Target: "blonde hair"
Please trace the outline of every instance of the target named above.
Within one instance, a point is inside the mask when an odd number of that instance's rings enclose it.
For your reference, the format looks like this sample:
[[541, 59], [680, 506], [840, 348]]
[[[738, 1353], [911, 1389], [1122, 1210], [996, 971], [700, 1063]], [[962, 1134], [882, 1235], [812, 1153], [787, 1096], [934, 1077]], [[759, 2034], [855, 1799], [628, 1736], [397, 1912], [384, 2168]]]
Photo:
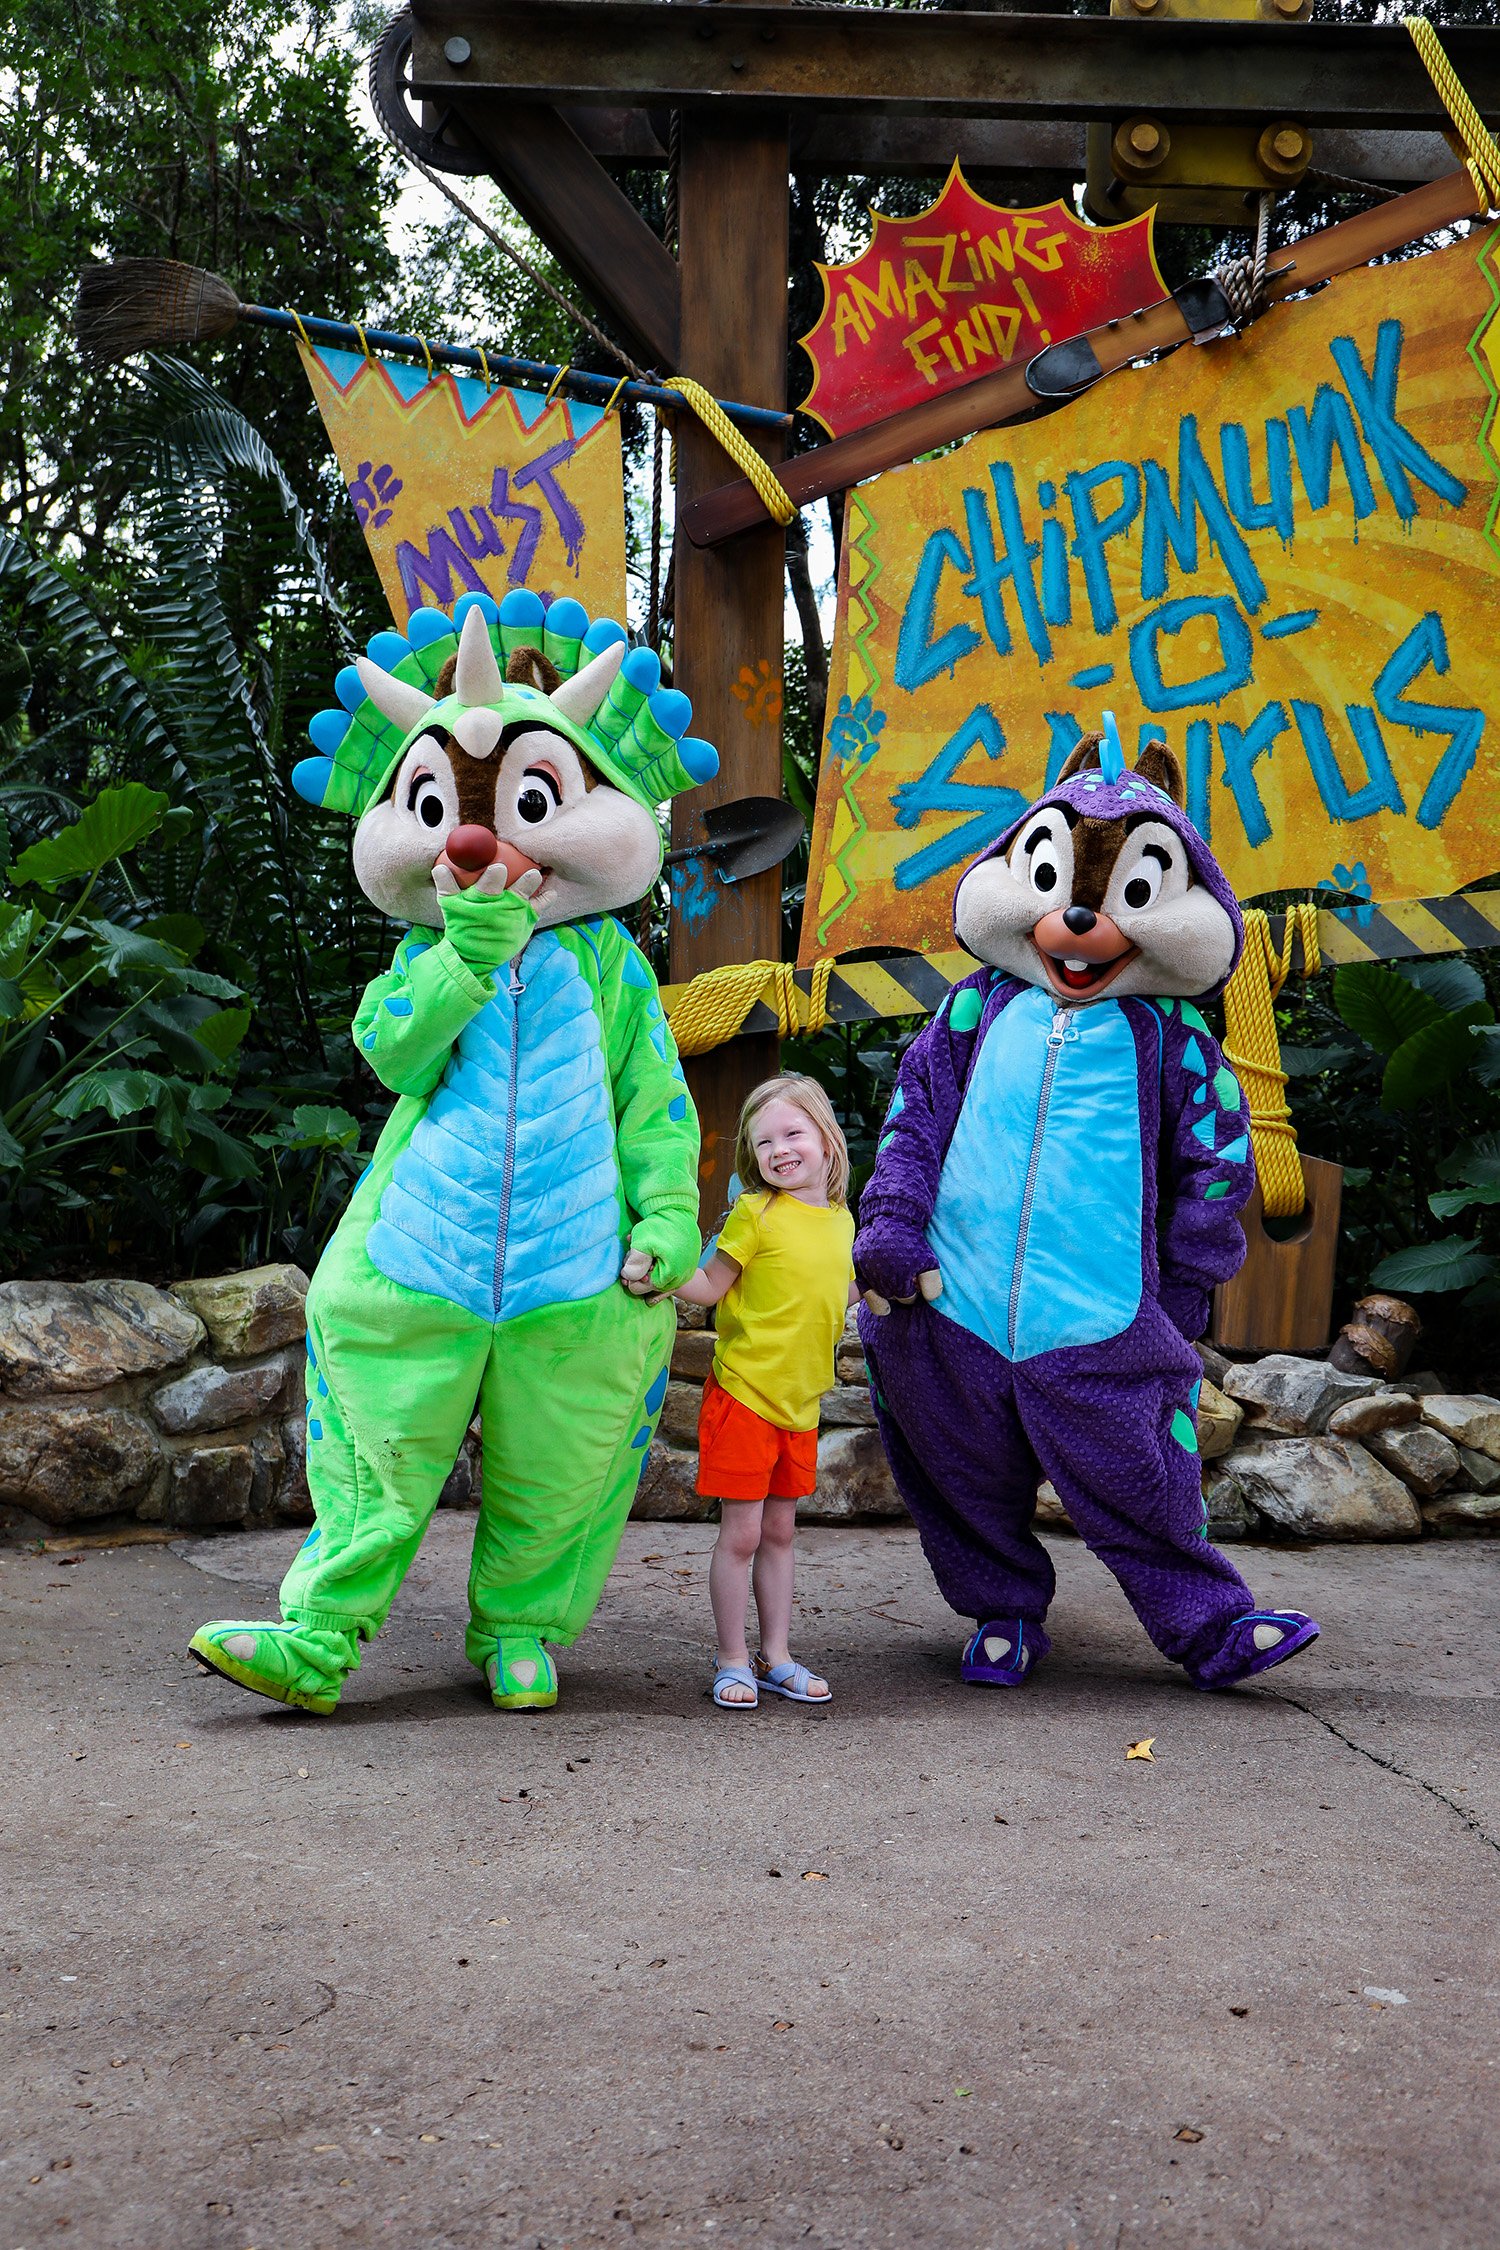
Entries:
[[788, 1072], [761, 1083], [748, 1096], [741, 1112], [736, 1147], [736, 1168], [747, 1191], [777, 1192], [774, 1184], [763, 1177], [753, 1149], [753, 1127], [758, 1116], [772, 1102], [783, 1099], [801, 1110], [821, 1135], [828, 1161], [827, 1193], [831, 1204], [846, 1204], [850, 1177], [850, 1161], [845, 1137], [824, 1088], [811, 1076]]

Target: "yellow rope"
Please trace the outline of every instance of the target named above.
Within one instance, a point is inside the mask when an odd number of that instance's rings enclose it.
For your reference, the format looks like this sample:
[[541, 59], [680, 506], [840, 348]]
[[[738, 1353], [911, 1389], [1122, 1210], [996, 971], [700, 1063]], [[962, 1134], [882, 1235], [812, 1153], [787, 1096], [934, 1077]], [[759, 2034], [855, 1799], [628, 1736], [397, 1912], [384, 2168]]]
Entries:
[[1282, 1067], [1273, 1006], [1290, 972], [1297, 943], [1301, 943], [1303, 976], [1315, 974], [1322, 965], [1316, 907], [1305, 902], [1287, 909], [1282, 952], [1278, 958], [1266, 912], [1252, 908], [1244, 913], [1246, 947], [1225, 992], [1225, 1055], [1242, 1085], [1249, 1110], [1250, 1132], [1265, 1215], [1293, 1218], [1305, 1208], [1305, 1183], [1285, 1093], [1286, 1074]]
[[780, 1036], [811, 1036], [828, 1025], [827, 996], [834, 960], [828, 956], [813, 964], [810, 993], [805, 996], [796, 984], [792, 965], [783, 962], [759, 961], [726, 965], [700, 974], [665, 999], [673, 1036], [682, 1056], [699, 1055], [739, 1035], [752, 1008], [762, 999], [775, 1010]]
[[1402, 19], [1464, 145], [1466, 163], [1480, 206], [1487, 211], [1500, 207], [1500, 151], [1457, 75], [1431, 23], [1419, 14]]
[[775, 473], [724, 412], [713, 395], [695, 380], [681, 376], [662, 377], [663, 387], [677, 391], [693, 409], [745, 477], [749, 479], [771, 518], [782, 526], [791, 523], [798, 510]]

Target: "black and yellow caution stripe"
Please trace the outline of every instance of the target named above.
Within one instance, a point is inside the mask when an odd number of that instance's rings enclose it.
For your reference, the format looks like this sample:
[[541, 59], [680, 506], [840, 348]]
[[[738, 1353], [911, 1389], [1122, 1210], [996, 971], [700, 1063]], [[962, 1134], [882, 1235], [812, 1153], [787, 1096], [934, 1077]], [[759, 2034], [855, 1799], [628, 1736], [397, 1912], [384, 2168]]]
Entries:
[[[1319, 911], [1319, 937], [1325, 966], [1337, 966], [1364, 960], [1386, 961], [1441, 955], [1500, 944], [1500, 890], [1382, 906]], [[895, 954], [873, 960], [838, 962], [831, 971], [827, 995], [827, 1020], [839, 1026], [935, 1012], [951, 987], [978, 966], [964, 951], [956, 949], [931, 955]], [[762, 1001], [755, 1004], [741, 1027], [747, 1033], [777, 1030], [777, 1011]], [[797, 969], [794, 979], [802, 994], [810, 994], [813, 970]], [[1278, 951], [1282, 943], [1284, 916], [1269, 917]], [[667, 987], [663, 995], [669, 1014], [679, 987]]]

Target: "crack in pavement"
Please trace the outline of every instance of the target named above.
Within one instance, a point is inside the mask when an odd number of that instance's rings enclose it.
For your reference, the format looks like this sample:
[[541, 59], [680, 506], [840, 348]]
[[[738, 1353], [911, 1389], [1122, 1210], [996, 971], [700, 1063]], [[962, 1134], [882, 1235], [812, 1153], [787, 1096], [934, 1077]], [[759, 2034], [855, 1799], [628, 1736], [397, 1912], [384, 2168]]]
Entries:
[[1264, 1688], [1259, 1691], [1264, 1698], [1278, 1700], [1310, 1717], [1342, 1743], [1380, 1769], [1408, 1780], [1456, 1813], [1465, 1826], [1492, 1849], [1500, 1853], [1500, 1838], [1491, 1833], [1475, 1815], [1433, 1782], [1390, 1757], [1381, 1755], [1346, 1733], [1336, 1724], [1313, 1707], [1292, 1697], [1282, 1689]]

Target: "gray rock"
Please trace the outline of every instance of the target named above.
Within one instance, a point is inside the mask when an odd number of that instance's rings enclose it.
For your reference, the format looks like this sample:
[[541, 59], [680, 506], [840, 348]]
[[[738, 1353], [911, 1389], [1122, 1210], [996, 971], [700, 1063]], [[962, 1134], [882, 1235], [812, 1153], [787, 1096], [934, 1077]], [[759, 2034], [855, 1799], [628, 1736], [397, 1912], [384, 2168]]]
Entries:
[[1422, 1398], [1421, 1409], [1424, 1422], [1457, 1445], [1465, 1446], [1492, 1459], [1500, 1460], [1500, 1400], [1481, 1394], [1462, 1395], [1441, 1394]]
[[1219, 1389], [1223, 1390], [1226, 1377], [1233, 1363], [1209, 1343], [1200, 1340], [1194, 1347], [1202, 1364], [1205, 1376]]
[[1440, 1433], [1419, 1423], [1415, 1426], [1374, 1431], [1366, 1441], [1371, 1452], [1397, 1475], [1420, 1498], [1431, 1498], [1461, 1475], [1459, 1449]]
[[1196, 1423], [1200, 1456], [1205, 1462], [1219, 1458], [1230, 1452], [1238, 1436], [1244, 1417], [1244, 1410], [1239, 1402], [1226, 1395], [1206, 1374], [1201, 1385], [1196, 1412]]
[[1363, 1440], [1378, 1432], [1407, 1427], [1421, 1420], [1421, 1408], [1418, 1399], [1402, 1390], [1378, 1389], [1366, 1396], [1352, 1400], [1336, 1408], [1328, 1419], [1327, 1428], [1330, 1435]]
[[250, 1513], [255, 1519], [266, 1520], [277, 1514], [277, 1501], [285, 1476], [285, 1448], [280, 1428], [273, 1424], [256, 1430], [250, 1437], [253, 1467]]
[[1400, 1378], [1399, 1383], [1393, 1386], [1407, 1391], [1413, 1396], [1419, 1399], [1448, 1392], [1451, 1388], [1439, 1372], [1429, 1370], [1423, 1370]]
[[1440, 1537], [1500, 1537], [1500, 1493], [1482, 1493], [1466, 1491], [1451, 1491], [1423, 1503], [1421, 1512], [1424, 1525], [1430, 1534]]
[[1256, 1429], [1294, 1436], [1322, 1432], [1331, 1414], [1342, 1404], [1380, 1388], [1374, 1378], [1343, 1375], [1322, 1361], [1301, 1358], [1288, 1354], [1273, 1354], [1257, 1361], [1229, 1368], [1223, 1389], [1244, 1406], [1247, 1423]]
[[671, 1374], [674, 1379], [702, 1384], [711, 1369], [716, 1345], [716, 1334], [712, 1331], [697, 1331], [679, 1330], [674, 1339], [671, 1360]]
[[203, 1324], [169, 1294], [140, 1282], [105, 1280], [82, 1283], [45, 1281], [0, 1283], [0, 1393], [19, 1398], [95, 1390], [124, 1378], [160, 1372], [183, 1363], [204, 1340]]
[[856, 1336], [850, 1336], [847, 1332], [836, 1349], [835, 1368], [839, 1384], [868, 1384], [868, 1369], [863, 1349]]
[[250, 1514], [255, 1477], [255, 1457], [249, 1442], [192, 1447], [172, 1458], [167, 1508], [168, 1521], [186, 1527], [203, 1528], [244, 1522]]
[[892, 1478], [879, 1437], [873, 1429], [835, 1428], [821, 1434], [818, 1446], [818, 1488], [815, 1496], [798, 1506], [799, 1519], [811, 1523], [844, 1523], [905, 1518], [906, 1510]]
[[1044, 1480], [1037, 1489], [1034, 1525], [1039, 1528], [1073, 1532], [1075, 1528], [1055, 1488], [1050, 1481]]
[[841, 1384], [823, 1394], [820, 1407], [820, 1424], [826, 1428], [874, 1428], [875, 1414], [868, 1386], [864, 1384]]
[[125, 1408], [71, 1405], [22, 1405], [0, 1409], [0, 1503], [13, 1503], [52, 1525], [142, 1508], [163, 1481], [163, 1462], [155, 1434], [143, 1417]]
[[303, 1413], [287, 1415], [281, 1425], [283, 1465], [280, 1483], [274, 1498], [275, 1513], [293, 1522], [310, 1520], [313, 1512], [306, 1471], [306, 1419]]
[[288, 1348], [263, 1361], [226, 1368], [211, 1364], [196, 1367], [154, 1393], [151, 1409], [161, 1427], [170, 1434], [181, 1435], [221, 1429], [291, 1407], [294, 1397], [293, 1382], [300, 1379], [301, 1353]]
[[444, 1508], [477, 1510], [481, 1504], [482, 1484], [482, 1438], [472, 1423], [465, 1435], [454, 1464], [442, 1487], [437, 1505]]
[[228, 1359], [244, 1359], [300, 1340], [305, 1333], [305, 1301], [309, 1278], [294, 1264], [273, 1264], [237, 1273], [176, 1284], [174, 1294], [205, 1323], [215, 1355]]
[[712, 1515], [715, 1502], [696, 1493], [697, 1454], [654, 1441], [649, 1449], [645, 1469], [630, 1513], [633, 1521], [704, 1521]]
[[[1420, 1534], [1421, 1519], [1414, 1499], [1404, 1484], [1356, 1442], [1328, 1437], [1275, 1438], [1258, 1435], [1241, 1444], [1223, 1465], [1217, 1484], [1231, 1485], [1242, 1503], [1287, 1533], [1313, 1540], [1410, 1539]], [[1225, 1493], [1221, 1505], [1231, 1504], [1231, 1494]]]
[[1500, 1462], [1464, 1446], [1458, 1446], [1462, 1486], [1476, 1493], [1487, 1494], [1500, 1488]]
[[1216, 1475], [1205, 1480], [1204, 1495], [1207, 1508], [1207, 1539], [1215, 1545], [1239, 1542], [1255, 1537], [1263, 1528], [1241, 1489], [1230, 1476]]
[[696, 1449], [702, 1392], [701, 1384], [672, 1380], [667, 1388], [658, 1425], [658, 1436], [666, 1444]]

